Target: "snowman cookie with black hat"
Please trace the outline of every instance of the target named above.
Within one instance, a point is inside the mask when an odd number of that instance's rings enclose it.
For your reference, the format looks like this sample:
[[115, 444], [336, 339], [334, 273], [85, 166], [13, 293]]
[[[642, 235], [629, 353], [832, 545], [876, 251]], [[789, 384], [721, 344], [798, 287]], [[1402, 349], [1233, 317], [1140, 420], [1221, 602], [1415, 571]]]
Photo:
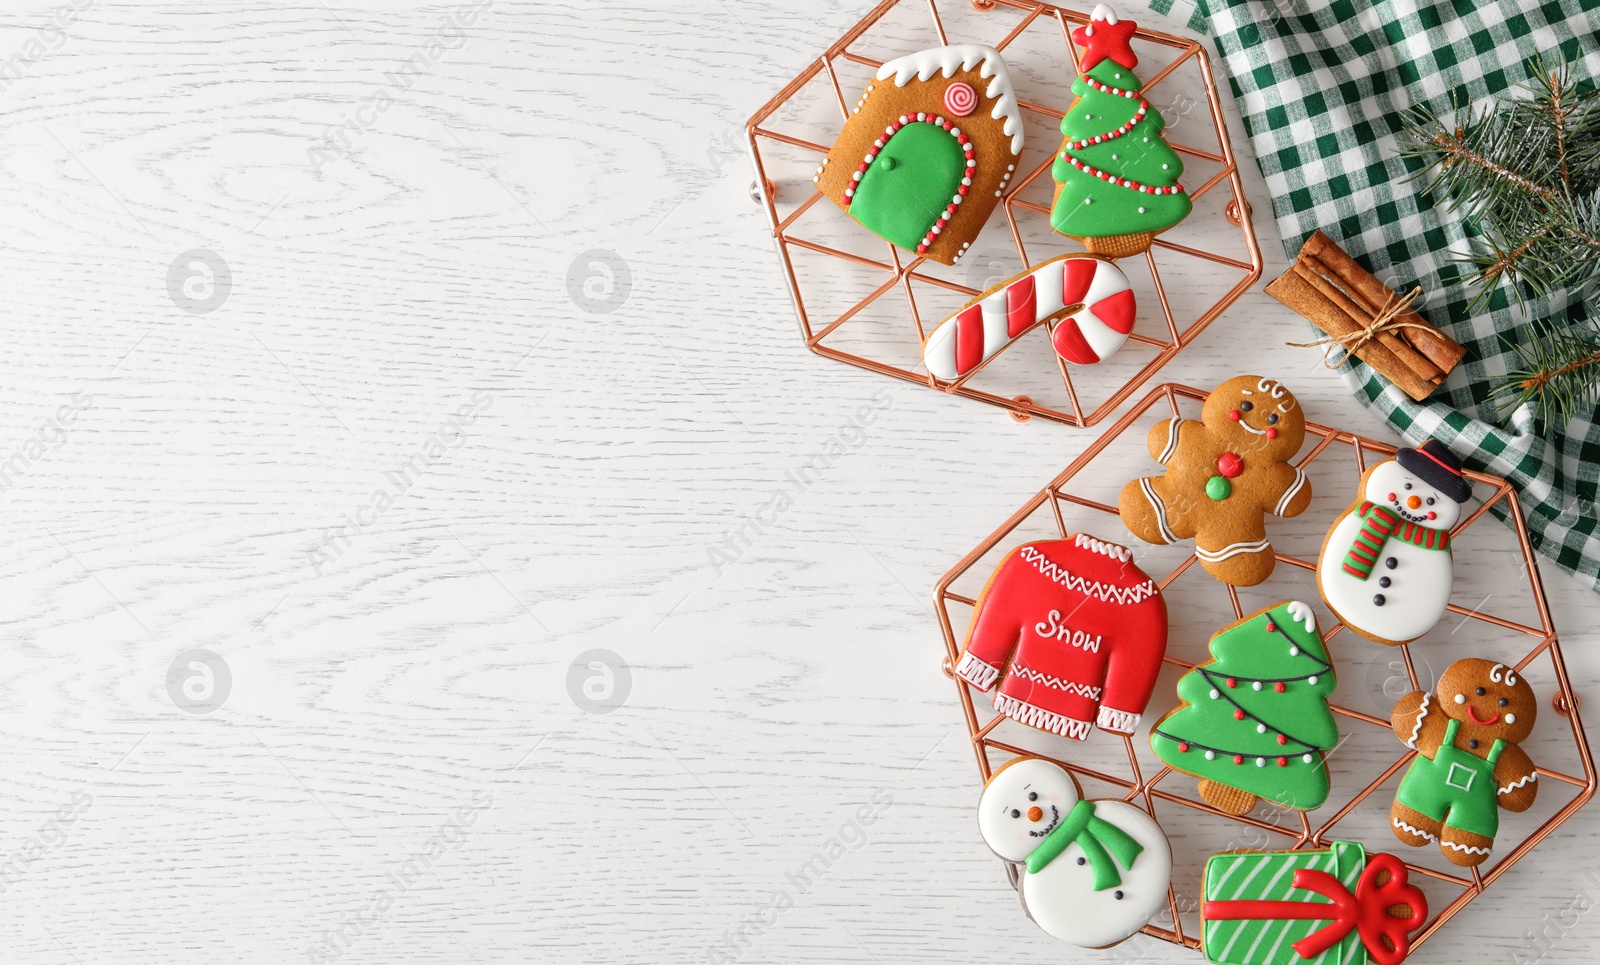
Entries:
[[1327, 606], [1355, 633], [1386, 646], [1406, 643], [1425, 635], [1447, 611], [1453, 580], [1450, 531], [1472, 493], [1458, 458], [1436, 440], [1428, 439], [1418, 448], [1400, 448], [1395, 457], [1372, 466], [1361, 476], [1360, 497], [1328, 532], [1317, 567], [1319, 589]]

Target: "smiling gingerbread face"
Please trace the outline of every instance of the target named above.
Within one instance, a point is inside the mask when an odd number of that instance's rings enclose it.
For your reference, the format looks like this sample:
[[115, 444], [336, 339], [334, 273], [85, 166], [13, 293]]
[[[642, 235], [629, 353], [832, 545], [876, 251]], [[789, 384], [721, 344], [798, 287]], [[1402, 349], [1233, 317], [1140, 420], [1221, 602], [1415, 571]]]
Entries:
[[1274, 459], [1285, 460], [1293, 456], [1303, 443], [1305, 431], [1303, 411], [1296, 399], [1284, 386], [1272, 380], [1256, 376], [1241, 376], [1224, 382], [1210, 394], [1203, 410], [1202, 419], [1208, 430], [1216, 434], [1216, 438], [1228, 438], [1231, 450], [1260, 453]]
[[1514, 744], [1525, 740], [1531, 733], [1536, 719], [1537, 705], [1533, 690], [1520, 674], [1505, 665], [1480, 658], [1466, 658], [1451, 664], [1440, 678], [1437, 694], [1441, 707], [1448, 716], [1459, 721], [1458, 742], [1502, 740]]

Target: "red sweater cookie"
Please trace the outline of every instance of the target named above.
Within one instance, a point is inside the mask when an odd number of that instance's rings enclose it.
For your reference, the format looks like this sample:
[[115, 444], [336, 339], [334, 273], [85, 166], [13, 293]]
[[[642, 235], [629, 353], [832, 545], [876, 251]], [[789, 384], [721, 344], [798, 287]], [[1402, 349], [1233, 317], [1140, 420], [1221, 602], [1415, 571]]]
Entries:
[[1120, 734], [1131, 734], [1136, 728], [1157, 679], [1168, 638], [1166, 606], [1154, 582], [1132, 563], [1129, 549], [1081, 534], [1069, 539], [1033, 542], [1014, 549], [998, 566], [977, 600], [966, 644], [955, 673], [985, 693], [999, 683], [993, 706], [1002, 714], [1039, 729], [1082, 740], [1093, 726]]

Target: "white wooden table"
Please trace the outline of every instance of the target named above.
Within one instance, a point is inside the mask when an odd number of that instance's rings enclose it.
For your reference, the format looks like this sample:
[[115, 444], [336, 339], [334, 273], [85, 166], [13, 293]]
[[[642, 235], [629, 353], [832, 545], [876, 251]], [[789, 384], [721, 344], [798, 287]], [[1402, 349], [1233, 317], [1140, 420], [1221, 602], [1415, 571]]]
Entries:
[[[12, 3], [0, 17], [0, 215], [5, 302], [0, 434], [8, 552], [0, 554], [0, 743], [7, 777], [0, 826], [0, 933], [8, 962], [964, 962], [1075, 958], [1023, 920], [971, 818], [977, 783], [928, 604], [937, 577], [1094, 437], [823, 362], [801, 346], [739, 144], [742, 120], [864, 11], [860, 1], [400, 4], [341, 0], [138, 3]], [[1600, 885], [1570, 873], [1600, 860], [1591, 814], [1564, 829], [1540, 870], [1528, 863], [1417, 955], [1417, 961], [1575, 961], [1600, 938], [1593, 916], [1552, 913]], [[1202, 387], [1247, 369], [1288, 376], [1315, 419], [1390, 438], [1335, 378], [1279, 344], [1307, 333], [1290, 312], [1254, 291], [1166, 372]], [[707, 559], [866, 403], [883, 410], [861, 441], [722, 567]], [[1594, 595], [1553, 567], [1543, 570], [1578, 685], [1594, 695]], [[1285, 266], [1257, 172], [1247, 167], [1269, 278]], [[1080, 959], [1198, 962], [1198, 955], [1146, 944]], [[804, 866], [839, 837], [835, 861], [803, 883]], [[598, 648], [626, 662], [602, 673], [577, 658]]]

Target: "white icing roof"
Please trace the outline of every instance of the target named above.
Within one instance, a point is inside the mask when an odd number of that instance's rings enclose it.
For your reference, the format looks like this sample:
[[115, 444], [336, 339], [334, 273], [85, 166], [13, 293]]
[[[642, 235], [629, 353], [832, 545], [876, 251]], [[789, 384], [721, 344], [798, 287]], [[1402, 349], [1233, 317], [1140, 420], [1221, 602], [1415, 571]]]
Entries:
[[978, 66], [980, 76], [990, 82], [984, 94], [995, 101], [991, 117], [1004, 120], [1003, 132], [1012, 138], [1012, 153], [1020, 156], [1023, 145], [1023, 123], [1015, 93], [1004, 62], [999, 52], [988, 46], [968, 44], [929, 49], [884, 63], [877, 72], [876, 79], [881, 81], [893, 77], [896, 87], [905, 87], [913, 77], [923, 82], [938, 74], [949, 78], [958, 70], [970, 70]]

